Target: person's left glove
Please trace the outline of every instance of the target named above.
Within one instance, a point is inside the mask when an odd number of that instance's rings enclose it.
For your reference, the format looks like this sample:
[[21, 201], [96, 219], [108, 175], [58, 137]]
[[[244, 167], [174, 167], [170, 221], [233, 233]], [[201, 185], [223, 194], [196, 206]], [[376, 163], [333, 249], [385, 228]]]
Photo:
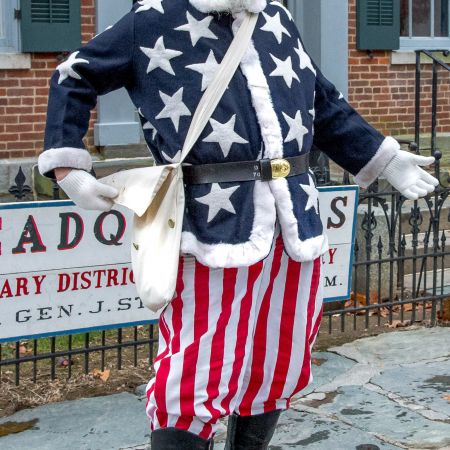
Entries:
[[402, 150], [398, 150], [395, 156], [388, 164], [380, 176], [384, 178], [405, 197], [411, 200], [416, 200], [420, 197], [425, 196], [434, 191], [439, 184], [439, 181], [420, 167], [418, 166], [429, 166], [435, 162], [435, 158], [416, 155]]

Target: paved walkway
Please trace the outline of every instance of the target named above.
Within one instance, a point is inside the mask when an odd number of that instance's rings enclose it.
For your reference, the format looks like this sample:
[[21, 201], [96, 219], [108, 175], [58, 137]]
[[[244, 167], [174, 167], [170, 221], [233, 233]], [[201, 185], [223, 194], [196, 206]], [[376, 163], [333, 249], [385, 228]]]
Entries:
[[[284, 412], [270, 450], [304, 449], [317, 450], [436, 449], [450, 449], [450, 345], [450, 328], [421, 329], [401, 331], [363, 339], [316, 354], [315, 380], [302, 397], [295, 400], [290, 411]], [[35, 449], [40, 450], [148, 450], [149, 435], [141, 388], [134, 395], [125, 393], [104, 397], [67, 402], [22, 411], [0, 421], [0, 426], [9, 421], [23, 423], [27, 430], [0, 438], [0, 449], [5, 450]], [[225, 423], [217, 436], [216, 450], [224, 450]]]

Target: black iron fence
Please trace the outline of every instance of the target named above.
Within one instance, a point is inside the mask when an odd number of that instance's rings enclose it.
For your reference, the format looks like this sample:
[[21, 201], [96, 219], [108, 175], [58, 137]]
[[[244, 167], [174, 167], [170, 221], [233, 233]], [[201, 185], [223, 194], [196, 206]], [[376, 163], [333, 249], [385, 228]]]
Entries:
[[[445, 149], [438, 148], [436, 131], [438, 123], [438, 88], [441, 69], [448, 76], [450, 67], [433, 53], [421, 50], [417, 53], [416, 84], [416, 125], [415, 142], [402, 142], [412, 152], [435, 155], [434, 175], [441, 181], [435, 193], [419, 201], [408, 201], [381, 179], [360, 194], [353, 268], [353, 290], [351, 300], [326, 305], [320, 334], [370, 329], [385, 326], [395, 327], [421, 322], [432, 326], [437, 324], [450, 297], [450, 250], [447, 240], [450, 227], [449, 174], [440, 162]], [[125, 363], [137, 366], [140, 360], [151, 366], [157, 346], [157, 326], [149, 325], [27, 341], [0, 345], [0, 382], [6, 370], [17, 385], [22, 378], [35, 381], [41, 377], [56, 379], [60, 365], [65, 367], [64, 376], [71, 378], [74, 370], [88, 374], [94, 366], [103, 370], [109, 365], [121, 370]], [[432, 70], [432, 103], [430, 125], [430, 147], [422, 145], [422, 133], [426, 128], [421, 116], [421, 75], [424, 70]], [[314, 170], [319, 184], [323, 185], [352, 183], [349, 175], [343, 172], [338, 178], [323, 155], [313, 158]], [[20, 169], [10, 193], [19, 201], [29, 198], [32, 189], [26, 185], [24, 173]], [[421, 64], [422, 55], [429, 57], [432, 63], [426, 66]], [[59, 199], [59, 190], [55, 182], [53, 193], [54, 199]], [[77, 358], [77, 365], [73, 367], [73, 361]], [[447, 56], [448, 51], [442, 51], [443, 56]]]
[[[321, 330], [324, 330], [326, 320], [329, 333], [338, 330], [364, 330], [385, 325], [393, 327], [404, 326], [418, 322], [433, 326], [443, 319], [449, 320], [450, 287], [450, 249], [447, 243], [448, 233], [450, 229], [450, 205], [448, 201], [450, 180], [447, 161], [442, 166], [442, 156], [449, 156], [450, 148], [439, 148], [437, 136], [439, 101], [439, 88], [442, 75], [449, 79], [450, 66], [442, 59], [450, 54], [448, 50], [434, 51], [420, 50], [416, 52], [415, 142], [399, 141], [412, 152], [434, 156], [436, 160], [433, 170], [440, 183], [434, 194], [418, 201], [408, 201], [381, 179], [376, 182], [367, 190], [361, 193], [358, 211], [358, 224], [353, 267], [353, 292], [351, 300], [332, 305], [327, 308]], [[422, 104], [423, 75], [424, 71], [431, 71], [431, 114], [427, 114], [427, 124], [423, 117]], [[328, 184], [336, 184], [327, 167], [322, 165], [316, 168], [319, 181]], [[349, 182], [348, 174], [342, 174], [343, 185]], [[431, 138], [429, 146], [423, 143], [425, 134]], [[428, 58], [427, 64], [422, 60]]]

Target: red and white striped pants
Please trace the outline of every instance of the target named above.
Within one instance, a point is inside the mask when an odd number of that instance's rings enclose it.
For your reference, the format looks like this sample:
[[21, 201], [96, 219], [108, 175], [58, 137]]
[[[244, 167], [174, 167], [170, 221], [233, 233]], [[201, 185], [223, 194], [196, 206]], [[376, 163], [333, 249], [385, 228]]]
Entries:
[[177, 296], [163, 312], [160, 322], [159, 351], [154, 364], [156, 375], [147, 385], [147, 414], [150, 418], [152, 430], [168, 427], [175, 427], [192, 432], [206, 439], [214, 435], [219, 418], [235, 412], [245, 416], [289, 408], [290, 398], [311, 382], [311, 349], [317, 334], [322, 314], [321, 258], [305, 263], [294, 262], [285, 252], [281, 235], [276, 238], [267, 258], [249, 267], [241, 268], [217, 269], [208, 268], [189, 256], [181, 258], [177, 287]]

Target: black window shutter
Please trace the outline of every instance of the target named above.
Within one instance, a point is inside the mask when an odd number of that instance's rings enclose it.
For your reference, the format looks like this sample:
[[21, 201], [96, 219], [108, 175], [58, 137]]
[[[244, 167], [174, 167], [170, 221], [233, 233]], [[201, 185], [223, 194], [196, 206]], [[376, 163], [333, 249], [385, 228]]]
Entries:
[[80, 0], [21, 0], [21, 30], [22, 52], [40, 52], [71, 51], [81, 46], [81, 21]]
[[397, 50], [400, 46], [400, 0], [357, 0], [357, 48], [360, 50]]

